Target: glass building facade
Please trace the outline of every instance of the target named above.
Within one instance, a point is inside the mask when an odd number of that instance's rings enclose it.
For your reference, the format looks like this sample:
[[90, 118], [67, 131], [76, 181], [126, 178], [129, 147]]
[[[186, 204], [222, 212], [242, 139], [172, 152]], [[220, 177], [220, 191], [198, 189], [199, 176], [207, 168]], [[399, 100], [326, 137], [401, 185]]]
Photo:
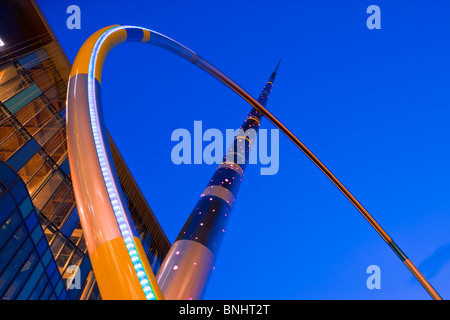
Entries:
[[[68, 159], [65, 126], [65, 101], [70, 64], [35, 2], [2, 0], [0, 4], [0, 38], [3, 44], [0, 49], [0, 299], [100, 299], [79, 219], [72, 186]], [[169, 249], [170, 244], [111, 138], [110, 143], [120, 182], [147, 255], [155, 274]]]
[[0, 162], [0, 222], [0, 269], [2, 273], [0, 280], [0, 295], [4, 299], [67, 299], [67, 291], [64, 285], [48, 243], [38, 219], [37, 212], [33, 205], [25, 184], [18, 174], [6, 163]]

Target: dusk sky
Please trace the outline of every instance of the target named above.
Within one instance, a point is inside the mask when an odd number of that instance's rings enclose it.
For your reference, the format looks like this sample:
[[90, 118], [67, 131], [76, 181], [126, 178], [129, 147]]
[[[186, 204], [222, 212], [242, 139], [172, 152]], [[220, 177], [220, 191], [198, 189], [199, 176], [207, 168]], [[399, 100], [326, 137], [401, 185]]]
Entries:
[[[278, 62], [282, 60], [267, 107], [277, 117], [333, 172], [384, 228], [444, 299], [450, 298], [450, 148], [450, 26], [448, 1], [294, 1], [126, 1], [36, 0], [71, 63], [84, 41], [99, 28], [114, 24], [136, 25], [157, 31], [185, 45], [213, 64], [256, 98]], [[260, 168], [268, 165], [248, 165], [216, 264], [203, 299], [430, 299], [428, 294], [373, 228], [316, 166], [280, 132], [279, 169], [275, 175], [260, 175]], [[203, 131], [213, 128], [223, 131], [240, 127], [251, 107], [231, 90], [195, 66], [165, 50], [141, 43], [126, 43], [114, 48], [107, 57], [102, 76], [102, 98], [106, 125], [133, 175], [172, 244], [218, 165], [203, 164], [173, 164], [170, 153], [177, 142], [171, 141], [172, 131], [183, 128], [194, 134], [194, 121], [202, 121]], [[81, 10], [81, 29], [67, 29], [68, 5], [77, 5]], [[370, 15], [365, 12], [371, 4], [381, 8], [381, 29], [368, 29], [366, 22]], [[379, 266], [381, 288], [370, 290], [366, 284], [370, 265]], [[275, 129], [267, 119], [262, 119], [261, 129]]]

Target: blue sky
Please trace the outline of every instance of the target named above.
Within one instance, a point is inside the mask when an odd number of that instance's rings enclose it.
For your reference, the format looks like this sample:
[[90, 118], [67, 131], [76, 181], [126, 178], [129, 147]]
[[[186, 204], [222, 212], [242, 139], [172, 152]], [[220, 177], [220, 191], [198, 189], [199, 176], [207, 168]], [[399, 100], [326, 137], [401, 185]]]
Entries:
[[[85, 39], [96, 30], [111, 24], [130, 24], [149, 28], [169, 36], [190, 48], [212, 63], [254, 96], [258, 95], [279, 59], [283, 59], [267, 108], [308, 146], [361, 202], [430, 281], [443, 298], [450, 298], [448, 283], [450, 276], [450, 206], [449, 95], [450, 81], [449, 2], [399, 1], [160, 1], [85, 1], [37, 0], [71, 62]], [[427, 293], [369, 224], [331, 182], [285, 136], [280, 135], [279, 172], [271, 176], [260, 175], [259, 165], [248, 166], [216, 265], [205, 294], [204, 299], [429, 299]], [[102, 80], [102, 95], [106, 124], [135, 178], [170, 240], [174, 241], [215, 169], [215, 165], [174, 165], [170, 156], [175, 143], [170, 138], [173, 131], [181, 127], [193, 131], [194, 121], [202, 121], [203, 128], [232, 129], [239, 127], [250, 107], [230, 90], [194, 66], [166, 51], [144, 44], [124, 44], [113, 49], [106, 60]], [[381, 8], [381, 30], [368, 30], [366, 8], [373, 3]], [[68, 30], [66, 8], [74, 4], [81, 8], [81, 30]], [[368, 290], [366, 268], [375, 264], [381, 269], [381, 289]], [[275, 128], [265, 118], [260, 128]]]

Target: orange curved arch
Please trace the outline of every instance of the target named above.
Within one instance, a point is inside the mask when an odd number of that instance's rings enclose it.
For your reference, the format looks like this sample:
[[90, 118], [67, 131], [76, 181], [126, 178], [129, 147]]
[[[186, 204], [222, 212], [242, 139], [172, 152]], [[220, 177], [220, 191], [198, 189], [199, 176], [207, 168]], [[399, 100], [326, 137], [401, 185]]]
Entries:
[[370, 214], [348, 190], [314, 154], [288, 129], [274, 116], [242, 88], [212, 65], [194, 52], [175, 41], [157, 32], [142, 27], [114, 25], [101, 29], [92, 35], [83, 45], [79, 51], [73, 65], [69, 80], [67, 100], [67, 134], [69, 159], [75, 194], [81, 222], [94, 271], [102, 297], [106, 299], [160, 299], [164, 298], [146, 257], [139, 239], [135, 233], [135, 228], [124, 199], [115, 170], [102, 121], [101, 105], [97, 93], [100, 89], [102, 67], [106, 56], [110, 49], [124, 41], [135, 41], [147, 43], [162, 47], [190, 61], [229, 87], [267, 118], [289, 138], [337, 187], [349, 200], [380, 235], [434, 299], [442, 299], [426, 279]]

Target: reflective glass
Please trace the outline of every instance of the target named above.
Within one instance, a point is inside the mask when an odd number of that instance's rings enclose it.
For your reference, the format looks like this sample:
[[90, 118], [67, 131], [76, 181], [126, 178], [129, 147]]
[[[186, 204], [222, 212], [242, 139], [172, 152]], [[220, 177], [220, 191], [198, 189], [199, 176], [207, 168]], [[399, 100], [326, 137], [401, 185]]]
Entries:
[[0, 67], [0, 101], [4, 101], [8, 99], [22, 89], [23, 85], [23, 79], [18, 75], [18, 71], [14, 65], [14, 64], [10, 63]]
[[[27, 187], [29, 191], [30, 194], [33, 195], [52, 172], [53, 167], [51, 163], [51, 162], [46, 161], [40, 168], [32, 177], [27, 183]], [[31, 169], [32, 170], [35, 168]]]
[[19, 208], [23, 218], [26, 218], [33, 208], [31, 202], [29, 198], [27, 197], [19, 206]]
[[56, 150], [60, 147], [63, 142], [65, 142], [66, 138], [65, 128], [63, 127], [57, 131], [53, 136], [53, 137], [48, 140], [43, 147], [43, 148], [49, 155], [53, 155]]
[[8, 289], [5, 293], [2, 298], [5, 299], [14, 299], [16, 295], [22, 287], [30, 274], [33, 270], [38, 260], [38, 256], [34, 250], [30, 255], [25, 263], [17, 274], [14, 280], [11, 284]]
[[[45, 206], [41, 209], [42, 214], [43, 214], [50, 220], [52, 220], [53, 216], [62, 205], [64, 205], [64, 202], [67, 197], [67, 196], [71, 190], [71, 187], [66, 178], [57, 188], [50, 199], [48, 201]], [[65, 216], [69, 213], [65, 212]]]
[[12, 184], [17, 178], [17, 176], [15, 172], [5, 163], [0, 162], [0, 178], [2, 183], [6, 186], [8, 186]]
[[0, 253], [0, 270], [2, 270], [9, 262], [14, 255], [19, 249], [21, 245], [24, 241], [26, 238], [28, 234], [24, 226], [23, 226], [18, 229], [1, 250]]
[[70, 190], [67, 196], [62, 203], [57, 212], [52, 218], [51, 221], [60, 229], [68, 216], [70, 212], [75, 206], [75, 198], [74, 193]]
[[4, 223], [3, 222], [10, 214], [15, 208], [16, 207], [15, 202], [13, 198], [9, 192], [4, 192], [0, 199], [0, 223]]
[[49, 297], [52, 292], [52, 287], [50, 283], [48, 283], [42, 294], [40, 298], [40, 300], [48, 300]]
[[40, 189], [38, 193], [35, 197], [34, 196], [33, 203], [38, 210], [41, 210], [53, 194], [57, 188], [61, 183], [63, 179], [63, 177], [61, 173], [57, 171], [54, 172], [54, 173], [41, 189]]
[[10, 191], [14, 197], [16, 202], [20, 202], [21, 201], [27, 196], [28, 196], [28, 191], [25, 186], [23, 182], [19, 178], [18, 181], [11, 187]]
[[26, 282], [17, 298], [19, 300], [23, 300], [28, 299], [33, 289], [42, 275], [44, 271], [43, 266], [39, 263], [38, 263], [35, 268], [31, 275]]
[[46, 275], [44, 273], [41, 278], [37, 284], [29, 298], [31, 300], [38, 300], [44, 288], [48, 283], [48, 279]]
[[41, 90], [34, 84], [29, 85], [29, 86], [17, 93], [6, 101], [3, 101], [4, 106], [13, 114], [14, 114], [20, 110], [33, 100], [42, 94]]
[[31, 237], [34, 243], [35, 244], [39, 243], [40, 240], [43, 235], [42, 229], [40, 225], [37, 225], [34, 230], [31, 234]]
[[0, 276], [0, 297], [3, 293], [12, 279], [23, 265], [30, 252], [32, 251], [33, 246], [30, 240], [27, 240], [14, 257], [14, 258]]
[[22, 220], [18, 211], [14, 211], [14, 213], [8, 217], [5, 222], [1, 225], [0, 232], [0, 248], [1, 248], [16, 230], [17, 228], [20, 224]]
[[25, 129], [32, 135], [33, 135], [53, 117], [53, 115], [48, 108], [44, 108], [32, 118], [24, 125]]
[[35, 154], [40, 148], [39, 144], [33, 139], [31, 139], [28, 141], [22, 146], [11, 156], [8, 158], [7, 162], [14, 170], [19, 171]]
[[63, 121], [60, 119], [53, 117], [52, 117], [50, 121], [49, 121], [33, 136], [40, 145], [42, 146], [54, 135], [57, 130], [63, 126]]
[[20, 131], [17, 131], [0, 145], [0, 160], [4, 160], [3, 161], [7, 159], [23, 145], [29, 138], [22, 130], [18, 130]]
[[30, 214], [32, 215], [29, 215], [25, 222], [25, 224], [30, 232], [31, 233], [34, 229], [38, 222], [37, 218], [35, 214]]
[[10, 118], [8, 119], [6, 119], [0, 126], [0, 144], [13, 134], [17, 129], [18, 131], [18, 125]]
[[28, 183], [29, 181], [34, 175], [43, 165], [45, 161], [42, 155], [42, 151], [38, 151], [18, 172], [20, 176], [25, 183]]
[[24, 125], [37, 114], [45, 107], [45, 105], [41, 99], [35, 99], [32, 101], [20, 110], [14, 114], [14, 116], [18, 122]]

